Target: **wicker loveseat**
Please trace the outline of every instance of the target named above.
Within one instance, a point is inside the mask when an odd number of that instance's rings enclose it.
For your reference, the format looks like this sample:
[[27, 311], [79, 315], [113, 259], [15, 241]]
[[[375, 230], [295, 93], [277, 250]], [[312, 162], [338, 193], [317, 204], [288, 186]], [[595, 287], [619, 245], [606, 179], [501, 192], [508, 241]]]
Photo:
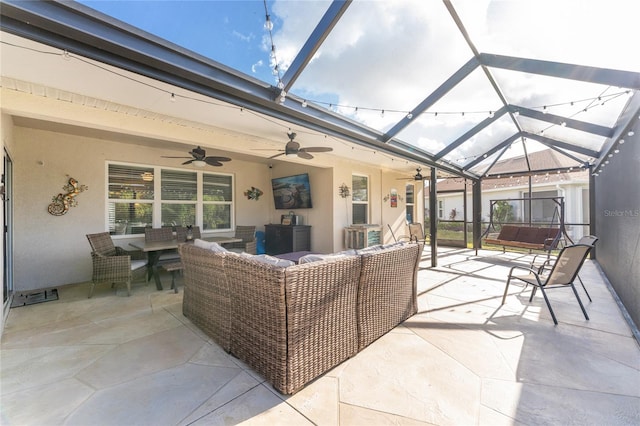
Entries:
[[417, 311], [416, 294], [418, 265], [423, 246], [414, 242], [376, 250], [369, 247], [356, 255], [332, 256], [317, 261], [284, 267], [268, 263], [259, 258], [230, 252], [217, 252], [185, 244], [180, 249], [184, 270], [184, 288], [183, 313], [224, 349], [245, 362], [283, 394], [293, 394], [307, 383], [355, 354]]

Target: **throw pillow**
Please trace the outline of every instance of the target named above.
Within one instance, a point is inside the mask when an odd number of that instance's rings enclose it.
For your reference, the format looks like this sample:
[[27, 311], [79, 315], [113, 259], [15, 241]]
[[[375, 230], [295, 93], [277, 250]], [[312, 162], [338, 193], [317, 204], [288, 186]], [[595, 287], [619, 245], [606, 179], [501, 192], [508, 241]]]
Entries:
[[247, 255], [246, 257], [252, 259], [256, 261], [273, 265], [281, 267], [286, 267], [294, 265], [296, 263], [285, 259], [282, 259], [264, 254], [260, 255]]
[[298, 262], [300, 264], [309, 263], [324, 260], [333, 260], [348, 257], [355, 256], [355, 251], [353, 254], [349, 253], [339, 252], [341, 253], [329, 254], [309, 254], [301, 257]]
[[195, 239], [194, 242], [194, 246], [201, 248], [210, 250], [214, 252], [227, 252], [227, 250], [222, 246], [217, 243], [213, 242], [209, 242], [205, 240], [199, 239]]

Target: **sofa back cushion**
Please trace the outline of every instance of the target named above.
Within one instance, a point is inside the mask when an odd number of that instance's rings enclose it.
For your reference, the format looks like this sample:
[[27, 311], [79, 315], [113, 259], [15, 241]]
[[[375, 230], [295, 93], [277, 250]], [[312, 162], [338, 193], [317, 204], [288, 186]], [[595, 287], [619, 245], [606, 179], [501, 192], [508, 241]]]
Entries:
[[194, 246], [205, 249], [215, 252], [227, 252], [227, 251], [224, 247], [219, 244], [215, 242], [210, 242], [205, 240], [199, 239], [195, 239], [194, 242]]

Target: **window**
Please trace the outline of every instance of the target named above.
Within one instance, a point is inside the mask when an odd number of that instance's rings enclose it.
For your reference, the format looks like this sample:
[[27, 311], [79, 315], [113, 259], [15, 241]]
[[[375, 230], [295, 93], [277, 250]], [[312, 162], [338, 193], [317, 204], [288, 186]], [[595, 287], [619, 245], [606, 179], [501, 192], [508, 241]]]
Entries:
[[233, 176], [206, 172], [177, 170], [157, 167], [134, 166], [118, 164], [108, 164], [108, 208], [107, 219], [110, 233], [115, 235], [142, 234], [145, 227], [198, 225], [203, 230], [231, 230], [233, 213]]
[[444, 207], [444, 203], [442, 200], [438, 200], [438, 218], [441, 219], [443, 218]]
[[368, 223], [369, 198], [368, 195], [368, 176], [352, 175], [352, 224], [364, 224]]
[[407, 184], [405, 189], [406, 209], [406, 219], [407, 223], [414, 223], [414, 184]]
[[184, 226], [196, 224], [197, 179], [196, 172], [188, 172], [169, 170], [161, 170], [161, 226]]

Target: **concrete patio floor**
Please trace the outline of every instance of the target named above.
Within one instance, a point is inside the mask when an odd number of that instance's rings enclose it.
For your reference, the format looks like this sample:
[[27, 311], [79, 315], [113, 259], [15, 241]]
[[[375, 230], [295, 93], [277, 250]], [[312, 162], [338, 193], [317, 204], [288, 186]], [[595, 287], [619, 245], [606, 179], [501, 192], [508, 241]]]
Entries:
[[515, 264], [527, 265], [532, 256], [483, 250], [477, 256], [470, 250], [440, 248], [439, 266], [433, 269], [425, 255], [419, 275], [419, 313], [291, 397], [281, 395], [237, 359], [225, 353], [182, 315], [182, 286], [178, 295], [169, 290], [170, 276], [163, 275], [164, 291], [156, 291], [153, 283], [135, 282], [129, 298], [124, 288], [112, 289], [108, 284], [97, 286], [93, 299], [87, 299], [88, 284], [58, 287], [60, 300], [11, 309], [1, 342], [1, 424], [6, 425], [227, 425], [241, 423], [275, 425], [375, 425], [392, 424], [415, 425], [640, 425], [640, 348], [596, 264], [588, 260], [580, 274], [594, 302], [589, 302], [579, 284], [577, 289], [591, 319], [585, 320], [571, 289], [549, 290], [550, 300], [560, 324], [555, 327], [539, 291], [531, 303], [527, 302], [532, 287], [511, 286], [506, 305], [500, 306], [508, 269]]

